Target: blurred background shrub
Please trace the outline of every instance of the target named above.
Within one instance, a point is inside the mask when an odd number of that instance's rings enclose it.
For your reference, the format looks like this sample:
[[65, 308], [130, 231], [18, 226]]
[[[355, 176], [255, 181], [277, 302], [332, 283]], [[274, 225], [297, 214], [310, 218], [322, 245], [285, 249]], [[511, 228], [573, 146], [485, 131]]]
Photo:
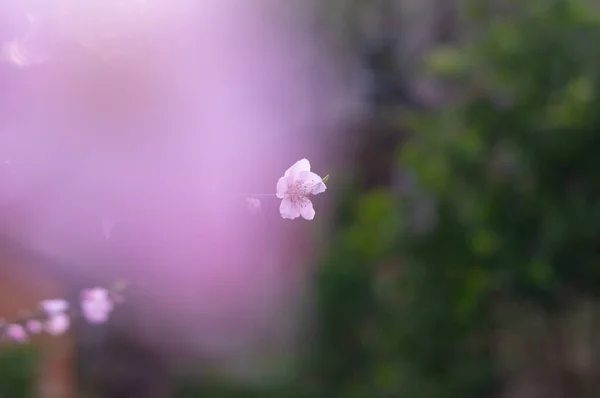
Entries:
[[3, 349], [0, 355], [0, 396], [4, 397], [25, 398], [33, 396], [35, 389], [35, 382], [38, 372], [37, 364], [39, 359], [39, 353], [35, 350], [29, 347], [17, 346]]

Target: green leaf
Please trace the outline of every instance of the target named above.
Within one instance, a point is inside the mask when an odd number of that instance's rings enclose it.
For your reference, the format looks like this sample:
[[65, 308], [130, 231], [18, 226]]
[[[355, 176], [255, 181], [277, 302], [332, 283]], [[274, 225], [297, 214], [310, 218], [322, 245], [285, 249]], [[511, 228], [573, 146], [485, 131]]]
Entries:
[[430, 72], [439, 76], [454, 76], [459, 74], [466, 69], [466, 63], [464, 58], [459, 50], [449, 47], [440, 47], [431, 51], [426, 57], [426, 65]]

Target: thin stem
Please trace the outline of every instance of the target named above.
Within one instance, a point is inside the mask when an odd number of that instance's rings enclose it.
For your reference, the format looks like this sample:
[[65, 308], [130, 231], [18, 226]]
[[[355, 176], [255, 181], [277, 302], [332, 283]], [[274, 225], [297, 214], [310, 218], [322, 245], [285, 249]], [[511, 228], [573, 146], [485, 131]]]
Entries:
[[276, 194], [272, 193], [268, 194], [264, 193], [255, 194], [249, 193], [240, 193], [242, 194], [237, 194], [237, 196], [256, 197], [254, 196], [276, 196]]

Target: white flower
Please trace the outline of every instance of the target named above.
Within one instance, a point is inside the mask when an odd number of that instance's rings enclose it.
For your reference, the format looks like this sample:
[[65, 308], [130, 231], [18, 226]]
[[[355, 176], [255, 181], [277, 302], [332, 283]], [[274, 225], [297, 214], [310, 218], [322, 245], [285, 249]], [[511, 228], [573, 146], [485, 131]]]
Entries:
[[6, 326], [6, 335], [13, 340], [20, 343], [26, 342], [28, 340], [28, 336], [25, 330], [21, 325], [17, 324], [10, 324]]
[[282, 200], [280, 207], [280, 214], [285, 219], [294, 219], [301, 216], [307, 220], [313, 220], [315, 213], [312, 203], [308, 197], [311, 194], [315, 195], [323, 192], [327, 189], [322, 178], [318, 175], [310, 171], [310, 162], [306, 159], [301, 159], [289, 168], [279, 180], [277, 184], [277, 197]]
[[56, 299], [52, 300], [48, 300], [42, 301], [41, 306], [48, 317], [44, 325], [45, 331], [52, 335], [59, 335], [64, 333], [70, 327], [70, 321], [69, 317], [66, 313], [69, 307], [69, 303], [65, 300], [61, 299]]
[[103, 323], [108, 320], [108, 316], [113, 309], [114, 305], [109, 296], [108, 290], [103, 288], [98, 287], [91, 289], [87, 289], [82, 292], [82, 297], [81, 306], [84, 317], [91, 323], [95, 324], [98, 323]]

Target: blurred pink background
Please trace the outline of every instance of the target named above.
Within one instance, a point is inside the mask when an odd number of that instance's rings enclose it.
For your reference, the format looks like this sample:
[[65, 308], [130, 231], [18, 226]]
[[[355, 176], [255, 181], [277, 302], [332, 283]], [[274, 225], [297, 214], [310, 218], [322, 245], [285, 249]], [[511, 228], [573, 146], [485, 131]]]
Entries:
[[193, 348], [216, 355], [239, 350], [277, 332], [277, 319], [292, 324], [298, 320], [288, 316], [301, 299], [313, 246], [309, 232], [324, 225], [330, 192], [315, 198], [316, 220], [282, 220], [278, 213], [279, 200], [264, 198], [260, 215], [248, 213], [242, 193], [274, 193], [277, 180], [293, 162], [306, 156], [320, 176], [331, 172], [328, 150], [341, 138], [333, 133], [356, 98], [337, 76], [335, 62], [310, 29], [310, 7], [292, 7], [292, 2], [229, 0], [95, 1], [68, 0], [36, 1], [3, 0], [0, 4], [0, 38], [5, 44], [0, 70], [0, 231], [17, 239], [20, 243], [73, 269], [71, 273], [104, 282], [123, 276], [132, 282], [130, 301], [135, 314], [127, 314], [128, 331], [176, 353]]

